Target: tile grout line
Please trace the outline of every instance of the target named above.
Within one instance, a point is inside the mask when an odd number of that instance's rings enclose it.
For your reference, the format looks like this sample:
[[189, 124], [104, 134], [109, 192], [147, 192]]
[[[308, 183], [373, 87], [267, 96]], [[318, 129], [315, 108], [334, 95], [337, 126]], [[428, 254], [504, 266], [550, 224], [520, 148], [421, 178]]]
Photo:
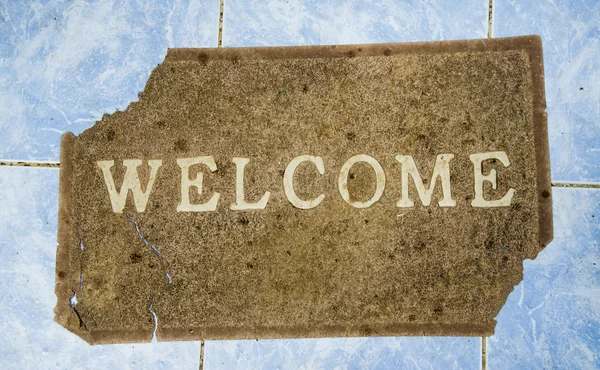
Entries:
[[[45, 162], [23, 161], [0, 161], [0, 166], [15, 167], [31, 167], [54, 168], [60, 168], [60, 162]], [[600, 189], [600, 183], [590, 182], [565, 182], [559, 181], [557, 182], [552, 182], [551, 185], [552, 187], [561, 188], [572, 188], [595, 189]]]
[[493, 0], [489, 0], [488, 7], [488, 27], [487, 38], [490, 39], [492, 38], [493, 15]]
[[487, 370], [487, 337], [482, 337], [482, 348], [481, 369], [483, 370]]
[[224, 0], [220, 0], [219, 20], [218, 40], [218, 48], [222, 48], [222, 44], [223, 24], [224, 4]]
[[201, 340], [200, 351], [200, 355], [199, 370], [203, 370], [204, 364], [204, 359], [205, 345], [205, 341], [203, 340]]
[[[224, 0], [219, 0], [219, 4], [218, 37], [218, 42], [217, 47], [222, 48], [223, 23], [224, 7]], [[200, 346], [200, 353], [199, 366], [199, 370], [203, 370], [204, 366], [205, 346], [205, 341], [201, 339]]]
[[560, 182], [553, 182], [551, 183], [552, 187], [563, 188], [579, 188], [596, 189], [600, 189], [600, 183], [580, 183]]
[[[493, 0], [488, 1], [487, 24], [487, 38], [490, 39], [492, 38], [493, 12]], [[481, 370], [487, 370], [487, 337], [483, 336], [481, 344]]]
[[40, 162], [18, 161], [0, 161], [0, 166], [4, 166], [27, 167], [38, 167], [55, 168], [59, 168], [61, 163], [57, 162]]

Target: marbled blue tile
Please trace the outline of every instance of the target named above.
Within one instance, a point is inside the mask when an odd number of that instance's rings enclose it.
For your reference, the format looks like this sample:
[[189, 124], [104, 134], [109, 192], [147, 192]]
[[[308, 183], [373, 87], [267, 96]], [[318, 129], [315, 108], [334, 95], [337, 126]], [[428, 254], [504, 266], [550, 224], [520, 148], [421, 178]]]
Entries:
[[524, 279], [509, 296], [507, 302], [498, 315], [495, 335], [488, 340], [489, 369], [548, 369], [552, 368], [585, 369], [600, 368], [600, 190], [572, 189], [553, 189], [555, 239], [534, 261], [526, 260], [524, 264]]
[[77, 134], [89, 127], [104, 114], [126, 109], [130, 102], [136, 101], [138, 92], [142, 91], [152, 69], [164, 59], [168, 47], [216, 47], [218, 36], [219, 0], [127, 1], [103, 0], [90, 2], [78, 0], [70, 1], [24, 1], [0, 0], [0, 133], [0, 158], [6, 159], [59, 161], [60, 134], [69, 130]]
[[419, 41], [482, 38], [487, 35], [487, 1], [475, 0], [460, 1], [382, 0], [312, 0], [308, 1], [296, 0], [225, 0], [223, 36], [223, 47], [242, 46], [254, 46], [342, 44]]
[[600, 3], [596, 0], [540, 0], [534, 1], [503, 0], [494, 2], [494, 37], [501, 37], [528, 34], [540, 34], [543, 41], [548, 119], [552, 174], [553, 180], [572, 181], [589, 181], [600, 182]]
[[212, 341], [206, 342], [205, 364], [207, 369], [395, 369], [479, 369], [481, 365], [481, 338], [475, 337], [466, 338], [444, 337], [381, 337], [377, 338], [298, 339], [289, 340], [231, 341]]
[[[0, 167], [0, 277], [0, 369], [110, 369], [125, 368], [148, 369], [199, 369], [199, 342], [179, 342], [91, 346], [53, 321], [56, 298], [54, 294], [58, 188], [58, 170], [11, 167]], [[160, 312], [157, 312], [158, 318], [160, 326]]]

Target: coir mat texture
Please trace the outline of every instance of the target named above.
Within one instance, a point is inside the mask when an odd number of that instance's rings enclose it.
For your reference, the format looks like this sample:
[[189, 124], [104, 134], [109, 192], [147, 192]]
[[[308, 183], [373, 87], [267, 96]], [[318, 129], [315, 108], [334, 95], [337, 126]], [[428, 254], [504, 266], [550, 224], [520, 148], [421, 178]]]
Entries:
[[522, 280], [522, 261], [534, 258], [552, 239], [551, 192], [541, 42], [537, 35], [514, 38], [424, 43], [299, 47], [213, 49], [169, 49], [165, 61], [153, 71], [142, 95], [124, 111], [108, 115], [77, 137], [68, 132], [62, 138], [58, 244], [56, 274], [56, 321], [90, 343], [148, 342], [155, 334], [158, 340], [424, 335], [492, 335], [496, 316], [514, 286]]

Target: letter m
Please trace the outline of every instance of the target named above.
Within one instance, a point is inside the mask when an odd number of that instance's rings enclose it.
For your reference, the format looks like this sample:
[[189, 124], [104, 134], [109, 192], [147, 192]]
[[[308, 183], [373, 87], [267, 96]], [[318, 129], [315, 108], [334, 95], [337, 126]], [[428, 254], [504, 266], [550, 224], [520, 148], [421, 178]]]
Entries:
[[137, 171], [137, 167], [142, 164], [142, 160], [132, 159], [128, 160], [124, 160], [123, 164], [126, 168], [126, 170], [120, 191], [117, 191], [111, 171], [114, 164], [114, 160], [106, 161], [98, 161], [97, 164], [102, 171], [114, 213], [122, 213], [125, 206], [127, 197], [130, 191], [133, 195], [133, 199], [137, 212], [144, 212], [159, 168], [162, 164], [162, 160], [149, 160], [148, 163], [151, 169], [145, 193], [142, 189]]
[[414, 207], [414, 202], [409, 199], [409, 188], [408, 184], [409, 178], [409, 174], [413, 179], [417, 192], [424, 206], [430, 206], [432, 195], [435, 187], [436, 181], [439, 177], [442, 187], [443, 199], [437, 204], [441, 207], [452, 207], [456, 206], [456, 202], [451, 197], [451, 190], [449, 162], [454, 158], [454, 154], [442, 154], [437, 156], [436, 161], [428, 190], [424, 185], [415, 163], [411, 156], [397, 155], [396, 160], [401, 163], [402, 167], [401, 182], [402, 180], [402, 197], [397, 203], [397, 207]]

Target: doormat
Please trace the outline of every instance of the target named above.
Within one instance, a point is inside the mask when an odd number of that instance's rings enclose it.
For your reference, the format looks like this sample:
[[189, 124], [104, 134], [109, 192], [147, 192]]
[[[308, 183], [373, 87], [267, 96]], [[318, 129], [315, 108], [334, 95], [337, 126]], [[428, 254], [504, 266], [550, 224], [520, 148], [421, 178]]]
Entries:
[[513, 287], [522, 279], [522, 260], [534, 258], [552, 239], [551, 193], [541, 41], [536, 35], [517, 38], [421, 43], [336, 46], [214, 49], [169, 49], [165, 61], [152, 72], [142, 95], [124, 111], [108, 115], [77, 137], [69, 132], [62, 137], [55, 320], [91, 344], [177, 340], [422, 335], [491, 336], [496, 317]]

